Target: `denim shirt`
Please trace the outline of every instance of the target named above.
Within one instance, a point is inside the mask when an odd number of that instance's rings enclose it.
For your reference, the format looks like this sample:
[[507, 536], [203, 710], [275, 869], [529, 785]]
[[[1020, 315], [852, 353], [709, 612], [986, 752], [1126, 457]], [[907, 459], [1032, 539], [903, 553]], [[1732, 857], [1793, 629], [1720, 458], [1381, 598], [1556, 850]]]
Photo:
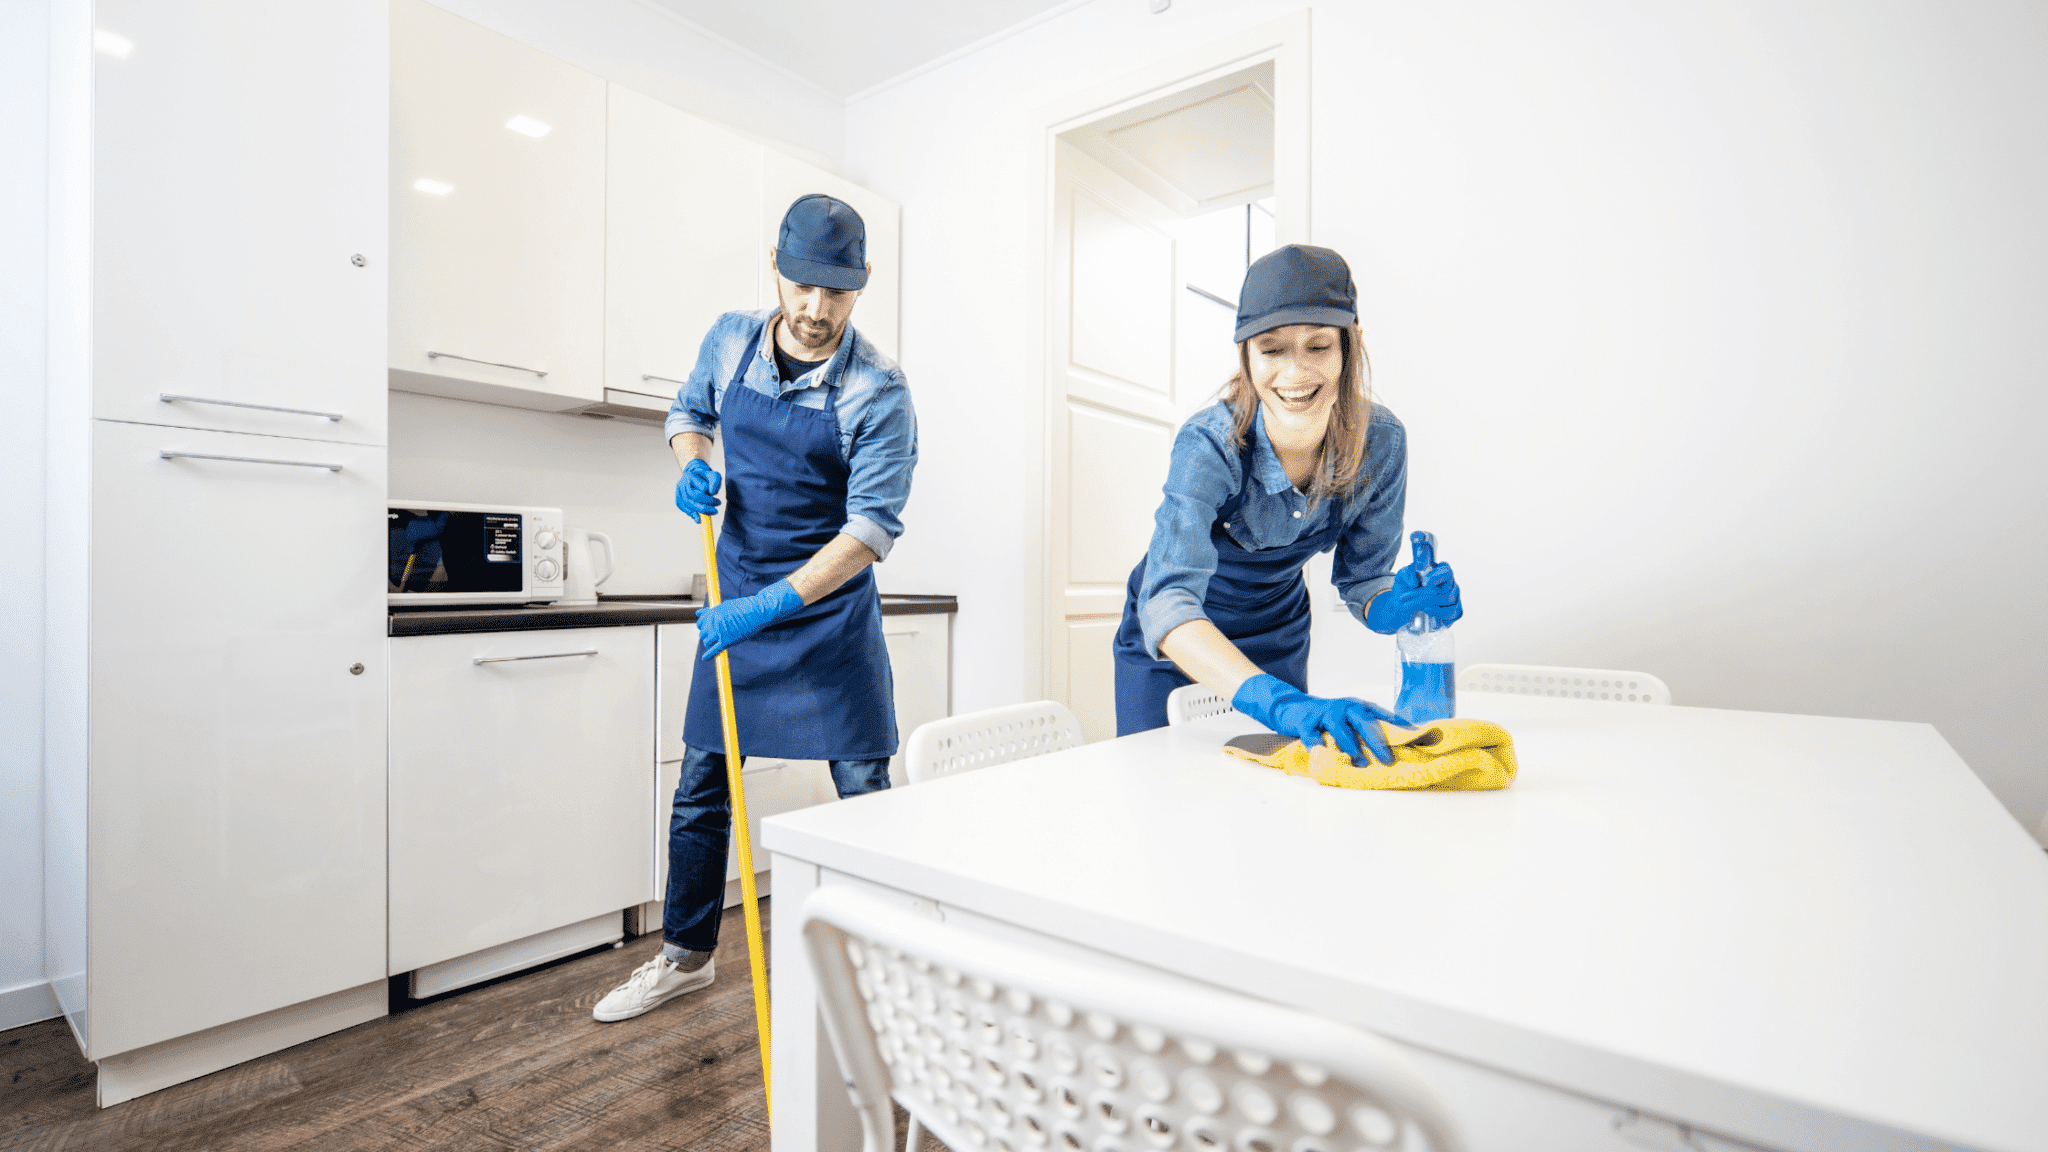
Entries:
[[781, 382], [773, 354], [772, 337], [762, 329], [780, 308], [725, 313], [713, 325], [703, 340], [695, 365], [677, 395], [665, 422], [665, 440], [685, 431], [714, 437], [726, 390], [750, 341], [758, 331], [762, 337], [741, 383], [764, 395], [784, 399], [808, 408], [824, 409], [831, 389], [838, 388], [836, 407], [840, 455], [849, 467], [846, 523], [839, 528], [885, 560], [902, 531], [901, 512], [908, 498], [917, 457], [916, 420], [904, 372], [848, 324], [838, 350], [828, 361], [793, 381]]
[[1392, 567], [1400, 552], [1406, 485], [1405, 429], [1395, 414], [1374, 404], [1368, 428], [1366, 456], [1347, 494], [1318, 502], [1312, 511], [1306, 496], [1294, 488], [1266, 434], [1261, 410], [1250, 433], [1250, 470], [1242, 450], [1233, 442], [1234, 415], [1221, 401], [1192, 416], [1178, 431], [1140, 587], [1138, 615], [1147, 653], [1160, 660], [1159, 644], [1168, 633], [1191, 620], [1208, 618], [1203, 604], [1219, 558], [1211, 534], [1224, 506], [1241, 492], [1245, 499], [1223, 530], [1240, 548], [1265, 549], [1286, 546], [1338, 523], [1331, 580], [1354, 616], [1363, 622], [1364, 608], [1372, 596], [1392, 585]]

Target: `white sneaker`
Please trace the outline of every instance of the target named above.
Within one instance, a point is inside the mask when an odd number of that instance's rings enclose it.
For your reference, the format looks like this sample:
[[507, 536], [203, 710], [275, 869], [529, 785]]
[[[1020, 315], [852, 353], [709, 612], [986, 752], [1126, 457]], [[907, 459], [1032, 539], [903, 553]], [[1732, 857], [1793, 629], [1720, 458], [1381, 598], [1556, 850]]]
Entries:
[[676, 997], [709, 985], [713, 981], [715, 961], [707, 961], [703, 967], [693, 972], [684, 972], [675, 964], [658, 955], [636, 969], [626, 981], [606, 995], [593, 1008], [593, 1018], [601, 1022], [614, 1022], [636, 1017]]

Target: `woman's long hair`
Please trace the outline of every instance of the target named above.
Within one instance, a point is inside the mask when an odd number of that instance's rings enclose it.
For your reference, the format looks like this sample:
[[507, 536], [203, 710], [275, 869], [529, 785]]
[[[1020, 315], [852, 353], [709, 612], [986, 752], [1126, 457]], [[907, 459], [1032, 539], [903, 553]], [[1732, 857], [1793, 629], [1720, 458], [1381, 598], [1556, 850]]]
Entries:
[[[1337, 385], [1338, 391], [1307, 494], [1311, 509], [1323, 499], [1348, 493], [1365, 459], [1371, 408], [1371, 366], [1358, 325], [1339, 330], [1343, 360]], [[1239, 342], [1239, 371], [1226, 383], [1224, 400], [1234, 415], [1235, 446], [1242, 449], [1250, 435], [1261, 402], [1251, 380], [1249, 341]]]

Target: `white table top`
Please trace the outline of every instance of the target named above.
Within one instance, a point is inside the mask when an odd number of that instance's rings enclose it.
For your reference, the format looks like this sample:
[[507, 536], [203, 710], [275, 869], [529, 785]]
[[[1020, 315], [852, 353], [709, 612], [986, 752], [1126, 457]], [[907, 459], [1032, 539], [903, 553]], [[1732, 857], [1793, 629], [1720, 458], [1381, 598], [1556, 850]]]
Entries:
[[1770, 1144], [1800, 1148], [1957, 1147], [2048, 1149], [2048, 860], [1929, 725], [1469, 694], [1462, 711], [1500, 722], [1514, 735], [1521, 773], [1511, 790], [1488, 793], [1361, 792], [1330, 788], [1228, 757], [1217, 749], [1232, 732], [1209, 724], [1162, 730], [768, 819], [762, 840], [768, 849], [1142, 961], [1351, 1021], [1454, 1056]]

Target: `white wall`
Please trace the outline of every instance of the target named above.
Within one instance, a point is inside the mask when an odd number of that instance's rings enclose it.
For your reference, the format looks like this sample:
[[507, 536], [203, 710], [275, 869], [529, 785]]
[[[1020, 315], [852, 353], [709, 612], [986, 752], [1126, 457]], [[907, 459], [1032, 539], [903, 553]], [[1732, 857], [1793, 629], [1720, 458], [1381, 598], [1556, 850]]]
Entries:
[[[1314, 236], [1353, 263], [1382, 396], [1411, 432], [1410, 525], [1438, 530], [1467, 590], [1460, 659], [1641, 668], [1663, 675], [1682, 704], [1931, 721], [2030, 830], [2048, 809], [2048, 773], [2023, 723], [2047, 688], [2048, 609], [2031, 591], [2048, 558], [2048, 454], [2032, 441], [2048, 410], [2048, 215], [2048, 70], [2048, 9], [2016, 0], [1968, 5], [1578, 0], [1542, 5], [1334, 0], [1314, 6]], [[961, 594], [955, 702], [963, 710], [1029, 698], [1040, 691], [1036, 586], [1028, 540], [1038, 530], [1037, 445], [1008, 431], [1033, 425], [1040, 395], [1019, 344], [1032, 310], [1029, 113], [1035, 108], [1301, 6], [1294, 0], [1179, 0], [1161, 17], [1128, 0], [1099, 0], [848, 107], [847, 174], [904, 204], [903, 358], [920, 408], [924, 452], [891, 585]], [[1392, 646], [1327, 611], [1318, 628], [1318, 679], [1387, 678]]]
[[0, 170], [0, 396], [5, 398], [8, 418], [0, 423], [0, 491], [7, 492], [14, 511], [11, 594], [0, 598], [0, 875], [8, 879], [0, 888], [0, 1030], [56, 1014], [44, 975], [42, 948], [42, 579], [44, 387], [46, 368], [46, 254], [48, 45], [46, 0], [0, 0], [0, 91], [0, 154], [11, 158]]
[[400, 499], [525, 504], [561, 507], [566, 526], [601, 531], [613, 538], [618, 570], [599, 590], [606, 594], [687, 593], [692, 575], [704, 571], [700, 530], [673, 505], [673, 486], [679, 472], [657, 426], [496, 406], [392, 391], [390, 410], [389, 489]]
[[430, 0], [438, 6], [601, 77], [766, 142], [829, 170], [837, 168], [843, 139], [842, 101], [786, 72], [750, 56], [649, 4], [630, 0]]

